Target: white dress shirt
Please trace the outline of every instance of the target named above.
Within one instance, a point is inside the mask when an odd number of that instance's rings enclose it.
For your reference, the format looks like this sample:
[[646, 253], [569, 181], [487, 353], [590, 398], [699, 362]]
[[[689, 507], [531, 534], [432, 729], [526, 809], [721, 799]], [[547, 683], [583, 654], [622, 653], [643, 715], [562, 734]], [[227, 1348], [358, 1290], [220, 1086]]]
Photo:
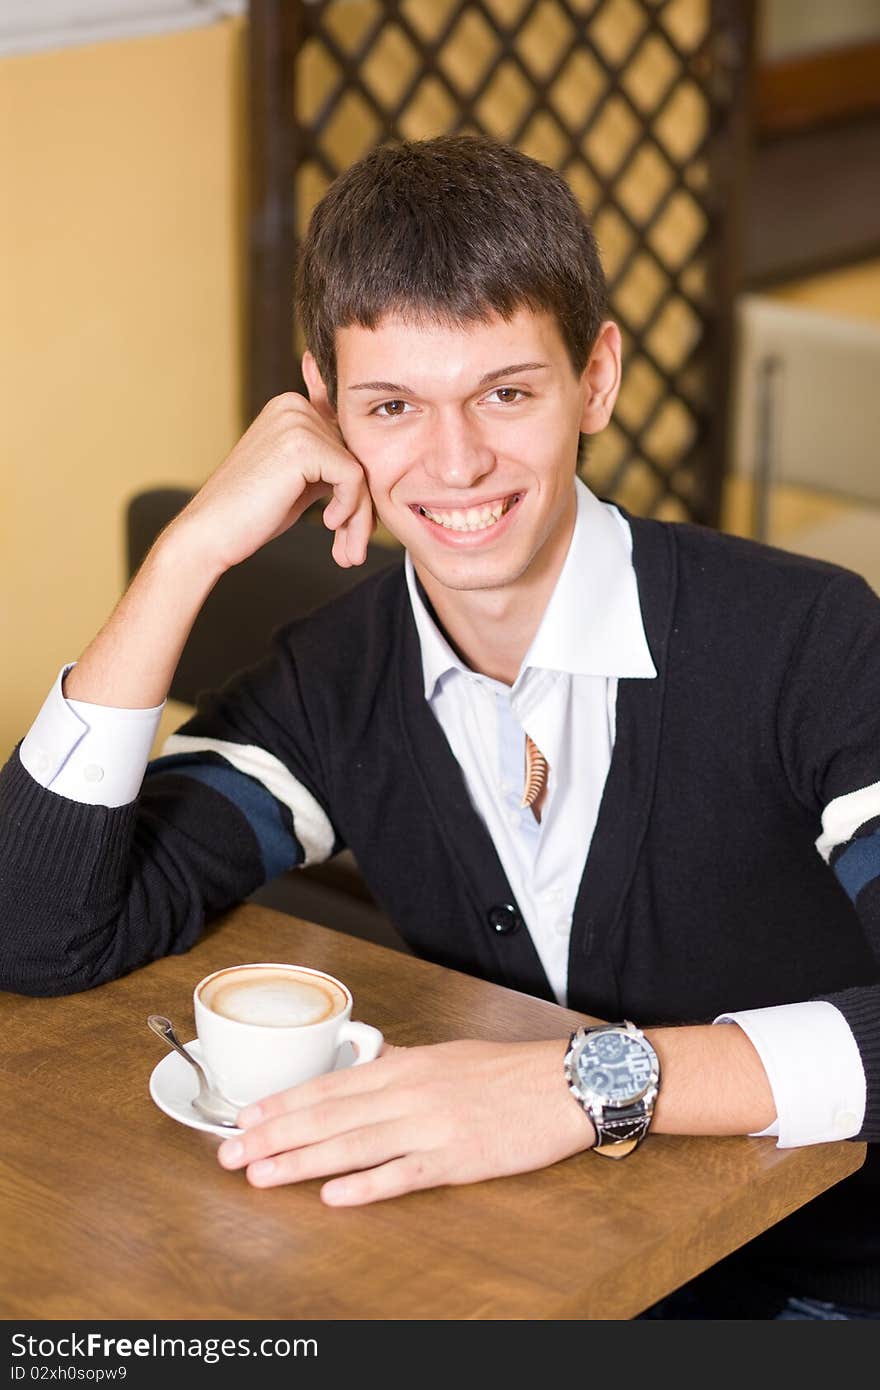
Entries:
[[[578, 479], [576, 523], [569, 551], [539, 628], [512, 687], [483, 676], [463, 665], [425, 608], [407, 555], [406, 578], [421, 646], [425, 696], [461, 767], [473, 806], [486, 825], [558, 1003], [566, 1004], [568, 950], [573, 909], [614, 748], [617, 682], [620, 677], [650, 679], [656, 676], [641, 617], [628, 523], [612, 505], [598, 501]], [[763, 1134], [777, 1134], [780, 1148], [852, 1137], [862, 1126], [866, 1095], [864, 1070], [853, 1035], [841, 1013], [828, 1002], [814, 1001], [719, 1015], [715, 1023], [737, 1023], [748, 1035], [766, 1070], [778, 1118]], [[64, 699], [61, 683], [70, 665], [64, 667], [19, 751], [23, 766], [38, 783], [67, 798], [94, 805], [118, 806], [136, 799], [163, 706], [141, 710], [117, 709]], [[530, 808], [522, 808], [525, 732], [535, 741], [549, 763], [548, 791], [539, 824]]]

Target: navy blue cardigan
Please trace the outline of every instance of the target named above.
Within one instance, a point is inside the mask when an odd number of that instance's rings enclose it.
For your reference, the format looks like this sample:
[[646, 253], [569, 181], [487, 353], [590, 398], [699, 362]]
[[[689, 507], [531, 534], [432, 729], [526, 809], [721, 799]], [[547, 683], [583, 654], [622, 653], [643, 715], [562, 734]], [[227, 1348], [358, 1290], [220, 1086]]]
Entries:
[[[854, 1033], [869, 1081], [863, 1139], [880, 1139], [880, 816], [868, 821], [825, 863], [814, 846], [828, 802], [880, 781], [880, 603], [863, 581], [839, 569], [707, 530], [629, 517], [641, 608], [658, 679], [619, 681], [614, 755], [575, 907], [569, 959], [569, 1006], [603, 1018], [632, 1017], [642, 1025], [706, 1021], [722, 1011], [828, 997], [843, 1011]], [[349, 845], [379, 902], [418, 955], [548, 999], [553, 996], [487, 831], [470, 804], [461, 772], [424, 699], [417, 638], [400, 566], [367, 580], [320, 612], [279, 630], [266, 660], [204, 697], [180, 733], [257, 746], [276, 756], [325, 808], [339, 847]], [[115, 809], [78, 805], [37, 786], [14, 754], [0, 775], [0, 908], [5, 926], [0, 953], [0, 983], [13, 990], [46, 995], [85, 989], [196, 941], [205, 922], [302, 856], [291, 812], [214, 754], [180, 755], [151, 763], [137, 803]], [[805, 1294], [880, 1305], [880, 1172], [871, 1152], [866, 1168], [746, 1248], [751, 1272]]]

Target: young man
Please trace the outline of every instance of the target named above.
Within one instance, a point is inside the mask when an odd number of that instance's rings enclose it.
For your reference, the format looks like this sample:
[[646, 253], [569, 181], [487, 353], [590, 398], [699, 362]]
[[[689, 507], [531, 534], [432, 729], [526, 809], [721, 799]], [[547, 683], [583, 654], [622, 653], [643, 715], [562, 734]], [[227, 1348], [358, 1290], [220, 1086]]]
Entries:
[[[76, 664], [63, 670], [35, 725], [2, 772], [5, 987], [42, 995], [84, 989], [196, 941], [207, 919], [281, 871], [350, 845], [377, 897], [417, 953], [607, 1019], [614, 1029], [578, 1038], [565, 1071], [569, 1040], [388, 1049], [375, 1063], [320, 1079], [247, 1109], [244, 1138], [220, 1145], [219, 1160], [260, 1187], [321, 1176], [326, 1203], [353, 1204], [540, 1167], [587, 1149], [618, 1158], [646, 1133], [777, 1134], [783, 1146], [880, 1135], [880, 992], [876, 952], [880, 931], [880, 605], [861, 581], [842, 571], [696, 528], [640, 520], [596, 499], [574, 478], [579, 436], [608, 424], [621, 380], [620, 332], [604, 315], [603, 279], [592, 236], [562, 178], [504, 145], [463, 137], [378, 149], [335, 182], [313, 216], [299, 271], [308, 400], [290, 393], [272, 400], [183, 513], [163, 533], [108, 622]], [[338, 564], [362, 562], [375, 513], [406, 548], [407, 559], [312, 617], [282, 629], [267, 660], [208, 697], [143, 775], [157, 716], [194, 618], [216, 580], [324, 498]], [[791, 1295], [880, 1310], [880, 1224], [873, 1215], [878, 1171], [874, 1161], [754, 1244], [726, 1280], [722, 1315], [772, 1315]], [[577, 1095], [589, 1081], [604, 1098], [600, 1107]]]

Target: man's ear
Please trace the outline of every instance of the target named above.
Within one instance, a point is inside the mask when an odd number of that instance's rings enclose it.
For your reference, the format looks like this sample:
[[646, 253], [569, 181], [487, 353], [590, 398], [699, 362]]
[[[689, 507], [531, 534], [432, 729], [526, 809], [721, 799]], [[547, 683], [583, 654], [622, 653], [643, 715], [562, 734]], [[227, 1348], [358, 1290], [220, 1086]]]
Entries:
[[609, 320], [601, 325], [581, 380], [583, 392], [583, 408], [580, 429], [582, 433], [593, 434], [602, 430], [609, 422], [620, 389], [622, 365], [622, 347], [620, 330], [614, 322]]
[[328, 392], [313, 355], [310, 351], [306, 350], [303, 356], [301, 365], [303, 376], [311, 403], [321, 416], [336, 424], [336, 413], [329, 399]]

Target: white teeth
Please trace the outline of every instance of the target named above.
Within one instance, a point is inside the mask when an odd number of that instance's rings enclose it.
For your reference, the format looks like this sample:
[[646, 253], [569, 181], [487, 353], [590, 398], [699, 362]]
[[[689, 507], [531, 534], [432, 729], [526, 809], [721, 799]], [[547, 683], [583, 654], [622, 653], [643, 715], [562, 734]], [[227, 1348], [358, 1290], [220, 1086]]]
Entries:
[[420, 513], [446, 529], [462, 532], [486, 529], [499, 521], [501, 517], [518, 498], [517, 494], [510, 498], [478, 508], [456, 509], [441, 512], [429, 510], [425, 507], [419, 507]]

